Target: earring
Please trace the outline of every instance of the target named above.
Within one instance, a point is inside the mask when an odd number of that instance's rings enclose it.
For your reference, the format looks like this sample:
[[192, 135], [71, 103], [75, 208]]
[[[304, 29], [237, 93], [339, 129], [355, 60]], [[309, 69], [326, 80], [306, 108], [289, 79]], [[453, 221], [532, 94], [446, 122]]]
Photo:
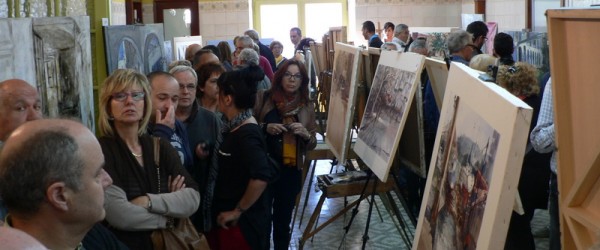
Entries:
[[108, 118], [109, 121], [114, 121], [114, 117], [110, 116]]

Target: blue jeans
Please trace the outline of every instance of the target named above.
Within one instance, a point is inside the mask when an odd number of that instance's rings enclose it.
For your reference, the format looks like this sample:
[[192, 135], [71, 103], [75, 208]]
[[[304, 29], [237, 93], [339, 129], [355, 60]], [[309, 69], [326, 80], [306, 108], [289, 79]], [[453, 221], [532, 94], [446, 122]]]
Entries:
[[557, 174], [552, 173], [550, 178], [549, 189], [549, 201], [548, 205], [550, 221], [549, 234], [549, 250], [561, 250], [561, 239], [559, 209], [558, 195]]

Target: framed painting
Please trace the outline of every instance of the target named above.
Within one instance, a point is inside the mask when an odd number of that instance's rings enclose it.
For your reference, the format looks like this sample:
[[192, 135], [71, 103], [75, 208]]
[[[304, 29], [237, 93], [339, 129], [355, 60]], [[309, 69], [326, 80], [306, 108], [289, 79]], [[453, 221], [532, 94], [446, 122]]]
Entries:
[[173, 60], [185, 60], [185, 52], [188, 46], [192, 45], [193, 44], [198, 44], [202, 46], [202, 36], [187, 36], [185, 37], [175, 37], [173, 38], [172, 55]]
[[527, 142], [529, 126], [533, 110], [521, 100], [497, 85], [479, 80], [477, 72], [464, 65], [453, 63], [448, 78], [449, 85], [446, 90], [424, 196], [412, 249], [503, 249], [517, 188], [520, 171]]
[[563, 249], [596, 249], [600, 244], [600, 216], [599, 212], [600, 202], [600, 135], [597, 131], [600, 126], [600, 99], [598, 98], [600, 73], [596, 67], [600, 53], [597, 42], [600, 37], [600, 33], [596, 32], [589, 33], [590, 30], [600, 30], [600, 8], [590, 9], [559, 9], [547, 11], [548, 33], [550, 44], [550, 60], [555, 113], [554, 122], [556, 144], [558, 148], [557, 170], [562, 239]]
[[445, 62], [441, 60], [430, 58], [426, 58], [425, 65], [435, 99], [438, 109], [441, 110], [443, 102], [444, 93], [446, 86], [448, 75], [448, 68]]
[[334, 64], [327, 122], [325, 142], [329, 145], [332, 152], [336, 157], [339, 163], [344, 164], [350, 144], [350, 134], [354, 116], [355, 100], [357, 85], [356, 85], [361, 48], [341, 43], [335, 43], [335, 53]]
[[105, 26], [104, 29], [107, 63], [107, 71], [109, 75], [116, 69], [126, 68], [135, 69], [144, 74], [150, 73], [154, 71], [166, 71], [167, 67], [167, 61], [164, 49], [164, 44], [163, 23], [158, 24]]
[[406, 122], [411, 104], [415, 93], [419, 86], [415, 84], [420, 76], [425, 56], [413, 53], [400, 53], [396, 51], [382, 51], [379, 60], [359, 131], [354, 151], [382, 182], [386, 182], [398, 145], [403, 126]]

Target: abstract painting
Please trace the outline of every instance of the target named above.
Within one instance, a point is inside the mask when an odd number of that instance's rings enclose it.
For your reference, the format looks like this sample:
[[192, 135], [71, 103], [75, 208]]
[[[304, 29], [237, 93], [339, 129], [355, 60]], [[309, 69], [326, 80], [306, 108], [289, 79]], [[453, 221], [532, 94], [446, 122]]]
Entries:
[[516, 194], [519, 176], [514, 174], [520, 172], [525, 149], [532, 109], [519, 99], [495, 84], [483, 82], [477, 78], [477, 72], [464, 65], [453, 63], [450, 72], [439, 125], [423, 201], [425, 205], [421, 207], [413, 249], [503, 249], [504, 242]]
[[0, 19], [0, 34], [4, 34], [0, 37], [0, 66], [3, 70], [0, 74], [0, 81], [12, 78], [22, 79], [36, 87], [42, 100], [43, 112], [45, 117], [75, 117], [80, 119], [84, 125], [94, 131], [94, 116], [92, 74], [89, 17], [85, 16], [66, 17], [23, 18], [15, 19]]
[[400, 140], [402, 129], [407, 119], [409, 109], [418, 86], [415, 84], [423, 66], [424, 56], [413, 53], [398, 53], [394, 51], [382, 51], [366, 106], [354, 151], [377, 176], [383, 182], [387, 181], [388, 174]]
[[341, 43], [336, 43], [335, 48], [334, 71], [333, 69], [332, 86], [327, 121], [327, 125], [325, 141], [329, 145], [331, 150], [341, 164], [345, 163], [346, 157], [350, 142], [350, 135], [352, 123], [354, 117], [355, 97], [356, 93], [358, 68], [361, 48]]
[[110, 26], [104, 27], [105, 40], [107, 63], [107, 70], [110, 75], [115, 69], [125, 68], [135, 69], [145, 74], [155, 71], [165, 71], [167, 68], [168, 60], [164, 48], [164, 43], [163, 24], [148, 24], [144, 25], [128, 25]]

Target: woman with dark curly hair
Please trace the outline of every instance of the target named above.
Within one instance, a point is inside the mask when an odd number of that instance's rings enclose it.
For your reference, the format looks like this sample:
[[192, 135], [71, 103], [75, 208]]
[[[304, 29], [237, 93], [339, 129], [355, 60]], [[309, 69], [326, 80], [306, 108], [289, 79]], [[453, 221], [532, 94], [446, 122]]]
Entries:
[[[519, 193], [525, 213], [522, 215], [513, 212], [509, 226], [505, 245], [505, 249], [535, 249], [535, 245], [530, 223], [533, 217], [535, 209], [546, 209], [548, 201], [548, 192], [550, 173], [550, 161], [551, 153], [542, 154], [537, 152], [528, 144], [521, 171], [518, 188]], [[537, 78], [538, 71], [530, 64], [523, 62], [518, 62], [513, 65], [502, 65], [499, 67], [496, 79], [497, 84], [506, 89], [533, 108], [533, 114], [529, 132], [536, 126], [537, 121], [542, 98], [538, 95], [539, 89]]]

